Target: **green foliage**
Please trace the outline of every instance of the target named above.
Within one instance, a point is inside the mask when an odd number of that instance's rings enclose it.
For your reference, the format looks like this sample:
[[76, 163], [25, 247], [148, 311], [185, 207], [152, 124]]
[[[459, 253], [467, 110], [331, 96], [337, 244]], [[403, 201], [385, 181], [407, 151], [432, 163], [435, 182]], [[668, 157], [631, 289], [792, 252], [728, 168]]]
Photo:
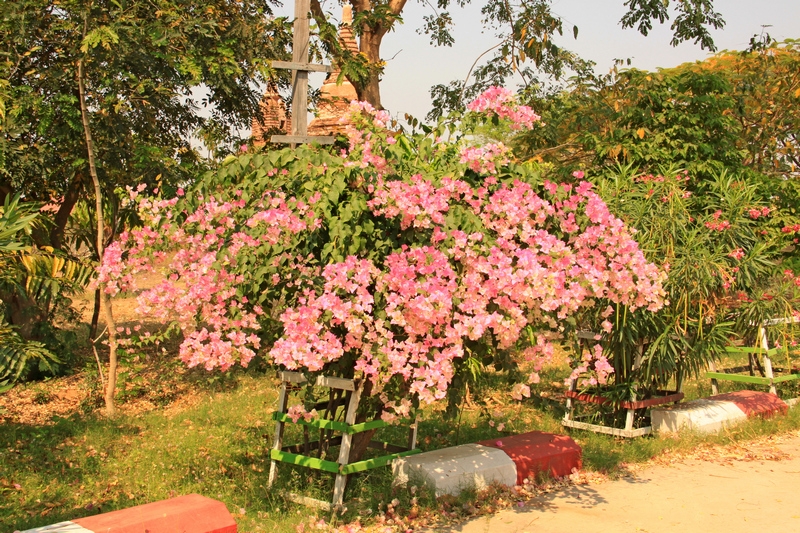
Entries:
[[30, 371], [32, 367], [42, 374], [55, 374], [61, 361], [51, 351], [47, 349], [43, 343], [25, 340], [19, 335], [14, 327], [0, 320], [0, 386], [15, 382], [25, 377], [26, 373]]
[[[674, 47], [685, 41], [692, 40], [703, 49], [716, 50], [708, 28], [717, 29], [725, 25], [721, 15], [713, 10], [713, 0], [699, 0], [690, 2], [676, 2], [677, 10], [677, 15], [671, 26], [674, 33], [671, 43]], [[652, 21], [657, 20], [662, 24], [670, 18], [668, 8], [671, 2], [663, 0], [628, 0], [625, 5], [630, 9], [623, 17], [621, 21], [623, 28], [631, 28], [636, 27], [639, 32], [646, 36], [652, 28]]]
[[64, 347], [52, 323], [56, 312], [70, 304], [67, 296], [83, 289], [94, 271], [91, 267], [52, 249], [40, 249], [32, 244], [30, 235], [38, 220], [39, 213], [33, 204], [20, 204], [18, 194], [13, 199], [7, 196], [0, 217], [0, 382], [12, 382], [34, 375], [54, 374], [59, 370], [60, 358], [54, 355], [55, 350], [63, 352]]
[[[747, 168], [773, 179], [793, 173], [799, 165], [797, 135], [797, 111], [800, 100], [800, 51], [793, 40], [753, 52], [723, 52], [704, 61], [652, 72], [626, 70], [599, 77], [586, 70], [575, 80], [571, 90], [552, 94], [532, 94], [531, 104], [542, 116], [544, 125], [518, 137], [518, 149], [527, 156], [559, 164], [566, 174], [577, 168], [599, 165], [633, 164], [645, 171], [651, 171], [661, 165], [673, 163], [681, 166], [697, 177], [715, 173], [724, 168], [731, 171]], [[774, 193], [782, 180], [775, 180], [765, 198]]]
[[[0, 186], [25, 193], [26, 200], [75, 202], [89, 181], [87, 156], [77, 97], [76, 66], [80, 58], [85, 63], [87, 100], [99, 176], [107, 197], [117, 187], [144, 183], [153, 188], [186, 183], [206, 162], [190, 145], [190, 137], [208, 124], [215, 123], [213, 145], [223, 151], [239, 144], [231, 130], [247, 127], [258, 112], [259, 88], [270, 73], [266, 60], [287, 57], [288, 34], [284, 19], [270, 20], [272, 4], [269, 0], [193, 0], [188, 2], [124, 0], [85, 2], [81, 1], [26, 0], [0, 5], [0, 79], [7, 80], [6, 123], [0, 132], [0, 152], [6, 157], [0, 173]], [[58, 222], [62, 229], [72, 204]], [[201, 102], [192, 92], [206, 89]]]
[[[617, 309], [615, 327], [603, 343], [612, 354], [617, 383], [635, 383], [649, 394], [666, 387], [676, 374], [679, 386], [688, 376], [696, 376], [705, 370], [708, 363], [719, 358], [732, 337], [738, 336], [751, 343], [755, 341], [754, 328], [768, 318], [791, 316], [798, 303], [797, 287], [790, 282], [781, 282], [776, 265], [786, 242], [779, 232], [770, 231], [770, 217], [759, 214], [771, 208], [760, 196], [757, 186], [724, 171], [701, 181], [674, 167], [661, 168], [657, 175], [640, 175], [630, 166], [613, 169], [598, 178], [598, 191], [612, 210], [638, 231], [637, 240], [649, 259], [668, 266], [669, 275], [666, 284], [669, 304], [657, 313], [630, 312], [626, 309]], [[769, 300], [762, 298], [765, 291], [774, 294]], [[775, 287], [780, 285], [785, 288], [776, 294]], [[591, 324], [584, 324], [587, 329], [597, 328]], [[641, 365], [636, 358], [641, 354]]]
[[10, 252], [15, 252], [24, 250], [28, 248], [26, 244], [18, 238], [18, 234], [23, 232], [30, 233], [33, 223], [38, 216], [38, 212], [29, 205], [20, 205], [20, 195], [18, 194], [13, 197], [6, 196], [0, 215], [0, 253], [4, 254]]
[[[544, 75], [559, 79], [569, 72], [580, 74], [589, 65], [560, 44], [564, 33], [564, 20], [552, 10], [550, 0], [537, 0], [510, 5], [506, 0], [487, 0], [482, 9], [485, 24], [497, 29], [500, 42], [486, 61], [473, 70], [474, 79], [454, 82], [447, 85], [437, 85], [432, 88], [433, 108], [429, 117], [436, 118], [447, 111], [463, 109], [464, 103], [491, 85], [504, 85], [505, 80], [515, 75], [522, 77], [526, 89], [542, 85], [538, 77]], [[646, 37], [656, 21], [662, 24], [674, 16], [671, 28], [673, 32], [672, 47], [689, 40], [705, 49], [716, 50], [708, 29], [725, 26], [721, 15], [713, 10], [713, 1], [673, 2], [666, 0], [630, 0], [625, 2], [626, 12], [620, 22], [624, 28], [635, 28]], [[450, 42], [440, 36], [444, 31], [441, 26], [449, 24], [449, 14], [442, 10], [436, 25], [429, 21], [425, 28], [439, 41]], [[576, 40], [580, 29], [574, 26], [566, 30]], [[449, 7], [449, 0], [439, 2], [439, 8]]]
[[582, 167], [630, 164], [644, 171], [652, 171], [662, 165], [674, 164], [683, 167], [694, 176], [708, 176], [726, 168], [733, 171], [742, 167], [743, 155], [738, 144], [742, 129], [729, 110], [736, 104], [731, 93], [731, 84], [722, 73], [685, 71], [675, 69], [653, 73], [635, 70], [623, 71], [609, 78], [592, 80], [590, 85], [578, 86], [572, 93], [559, 95], [545, 102], [542, 110], [544, 127], [519, 136], [518, 146], [525, 155], [564, 165], [563, 172]]
[[[31, 249], [25, 239], [19, 236], [29, 232], [38, 215], [37, 211], [28, 206], [19, 206], [19, 194], [13, 198], [6, 197], [0, 217], [0, 287], [5, 286], [19, 287], [15, 274], [15, 267], [19, 264], [14, 260], [19, 252], [26, 253]], [[13, 326], [6, 323], [5, 317], [0, 317], [0, 385], [12, 383], [23, 377], [30, 364], [37, 361], [39, 370], [52, 372], [59, 360], [39, 342], [24, 340]], [[6, 307], [4, 302], [0, 302], [0, 311]], [[21, 257], [30, 257], [28, 254]]]

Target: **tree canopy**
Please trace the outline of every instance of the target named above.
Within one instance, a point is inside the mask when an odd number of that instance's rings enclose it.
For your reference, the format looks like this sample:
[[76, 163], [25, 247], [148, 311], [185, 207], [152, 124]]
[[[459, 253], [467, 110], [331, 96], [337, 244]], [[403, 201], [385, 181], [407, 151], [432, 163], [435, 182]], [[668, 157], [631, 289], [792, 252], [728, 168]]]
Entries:
[[[22, 192], [26, 200], [57, 201], [60, 205], [50, 243], [60, 247], [65, 223], [88, 182], [87, 159], [78, 101], [77, 65], [81, 59], [85, 67], [86, 94], [100, 177], [107, 192], [121, 185], [145, 182], [151, 187], [188, 178], [203, 161], [189, 143], [192, 134], [219, 141], [230, 137], [232, 128], [248, 126], [259, 105], [258, 84], [267, 72], [265, 58], [286, 58], [287, 32], [282, 19], [273, 20], [271, 0], [158, 0], [150, 3], [137, 0], [22, 0], [0, 4], [0, 90], [5, 91], [5, 115], [0, 142], [0, 189], [3, 193]], [[198, 107], [195, 90], [207, 91]]]
[[782, 177], [796, 174], [800, 161], [798, 109], [800, 105], [800, 47], [795, 40], [743, 52], [723, 52], [704, 60], [654, 72], [627, 70], [600, 77], [592, 75], [577, 79], [571, 90], [553, 95], [539, 95], [530, 101], [544, 116], [544, 126], [525, 133], [519, 139], [519, 147], [525, 154], [570, 169], [599, 165], [631, 164], [642, 169], [672, 162], [699, 174], [713, 170], [746, 168], [769, 177]]
[[[578, 60], [555, 41], [565, 32], [563, 19], [552, 10], [550, 0], [535, 0], [512, 4], [505, 0], [486, 0], [481, 9], [485, 25], [496, 32], [498, 43], [493, 55], [474, 71], [474, 81], [470, 87], [464, 87], [462, 82], [454, 82], [447, 86], [438, 86], [431, 90], [439, 109], [462, 109], [464, 101], [469, 101], [491, 85], [501, 85], [508, 76], [518, 73], [530, 81], [534, 75], [531, 65], [549, 74], [559, 74]], [[381, 108], [379, 82], [384, 63], [379, 52], [383, 39], [401, 19], [407, 0], [346, 0], [353, 8], [355, 33], [360, 37], [359, 54], [352, 54], [338, 43], [335, 29], [326, 19], [320, 0], [311, 0], [311, 8], [319, 28], [319, 37], [336, 62], [343, 66], [343, 72], [356, 88], [360, 99]], [[624, 5], [629, 9], [620, 21], [623, 28], [634, 28], [646, 36], [655, 22], [662, 23], [672, 19], [673, 45], [691, 40], [709, 51], [715, 49], [709, 30], [725, 25], [721, 15], [713, 9], [713, 0], [671, 2], [667, 0], [627, 0]], [[449, 9], [467, 4], [470, 0], [438, 0], [432, 14], [426, 16], [422, 32], [430, 37], [431, 44], [450, 46], [455, 43], [451, 31], [453, 22]], [[567, 30], [577, 37], [578, 27]]]

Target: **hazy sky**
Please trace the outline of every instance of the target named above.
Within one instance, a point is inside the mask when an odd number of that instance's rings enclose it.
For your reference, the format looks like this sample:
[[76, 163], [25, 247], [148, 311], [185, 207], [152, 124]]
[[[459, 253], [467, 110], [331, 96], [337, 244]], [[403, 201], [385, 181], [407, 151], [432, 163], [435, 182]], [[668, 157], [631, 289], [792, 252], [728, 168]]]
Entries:
[[[397, 117], [410, 113], [421, 118], [431, 109], [429, 90], [432, 85], [464, 78], [477, 57], [498, 42], [491, 30], [484, 30], [481, 23], [480, 0], [464, 8], [452, 7], [455, 42], [452, 48], [431, 46], [426, 36], [417, 33], [424, 15], [432, 12], [428, 4], [410, 0], [403, 14], [404, 23], [383, 39], [382, 55], [387, 64], [381, 85], [383, 105]], [[618, 23], [625, 11], [624, 0], [553, 0], [553, 11], [564, 19], [565, 35], [557, 43], [597, 63], [597, 71], [606, 72], [612, 65], [614, 60], [631, 58], [633, 67], [644, 69], [673, 66], [707, 57], [709, 53], [690, 43], [685, 43], [677, 47], [670, 46], [671, 34], [668, 21], [663, 27], [656, 24], [648, 37], [641, 36], [635, 29], [622, 30]], [[718, 49], [744, 49], [753, 35], [761, 33], [763, 25], [770, 25], [765, 29], [774, 39], [800, 38], [800, 0], [715, 0], [714, 6], [726, 22], [725, 28], [712, 32]], [[327, 0], [323, 8], [339, 17], [341, 9], [335, 0]], [[310, 78], [312, 85], [319, 86], [323, 79], [321, 75]], [[573, 39], [571, 29], [574, 24], [580, 29], [577, 40]], [[286, 13], [293, 9], [293, 0], [284, 0]]]

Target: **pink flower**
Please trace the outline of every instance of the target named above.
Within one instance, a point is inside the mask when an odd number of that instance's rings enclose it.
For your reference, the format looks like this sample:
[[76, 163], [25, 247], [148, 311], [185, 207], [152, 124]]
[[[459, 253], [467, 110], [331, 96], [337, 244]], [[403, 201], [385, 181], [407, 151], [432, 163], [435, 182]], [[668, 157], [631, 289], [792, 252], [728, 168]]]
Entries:
[[740, 260], [741, 259], [745, 256], [745, 252], [740, 248], [737, 248], [726, 255], [736, 260]]
[[486, 90], [473, 101], [466, 106], [472, 112], [484, 113], [488, 115], [495, 115], [502, 119], [506, 119], [510, 121], [512, 130], [519, 130], [523, 128], [532, 128], [534, 123], [540, 119], [540, 116], [534, 113], [530, 107], [517, 105], [513, 93], [505, 88], [494, 86]]
[[516, 400], [521, 401], [523, 397], [529, 398], [531, 393], [529, 385], [518, 383], [512, 388], [511, 397]]

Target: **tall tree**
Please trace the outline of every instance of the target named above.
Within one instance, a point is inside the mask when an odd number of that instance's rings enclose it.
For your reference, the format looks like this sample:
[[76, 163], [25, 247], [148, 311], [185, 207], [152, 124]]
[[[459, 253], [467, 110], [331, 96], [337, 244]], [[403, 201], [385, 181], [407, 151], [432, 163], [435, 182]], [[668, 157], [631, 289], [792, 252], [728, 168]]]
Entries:
[[[531, 76], [530, 64], [549, 73], [559, 73], [575, 59], [555, 43], [553, 39], [564, 32], [564, 20], [551, 10], [551, 0], [532, 0], [513, 4], [507, 0], [485, 0], [481, 9], [486, 25], [497, 31], [498, 43], [493, 55], [475, 71], [475, 82], [466, 93], [472, 97], [491, 84], [499, 84], [509, 75], [519, 71], [525, 78]], [[368, 101], [377, 108], [381, 107], [379, 83], [384, 64], [380, 51], [383, 39], [401, 19], [407, 0], [342, 0], [352, 6], [354, 14], [354, 29], [359, 37], [359, 54], [353, 54], [339, 44], [335, 29], [326, 20], [320, 0], [311, 0], [311, 10], [320, 29], [320, 37], [326, 49], [341, 66], [343, 73], [356, 87], [360, 99]], [[705, 49], [714, 50], [714, 44], [708, 29], [721, 27], [725, 22], [713, 8], [713, 0], [674, 1], [666, 0], [625, 0], [627, 11], [620, 22], [624, 28], [635, 28], [646, 36], [652, 28], [654, 20], [663, 23], [672, 18], [673, 46], [685, 41], [693, 41]], [[450, 31], [453, 23], [449, 10], [452, 6], [463, 6], [471, 0], [438, 0], [432, 14], [426, 17], [422, 31], [430, 36], [432, 44], [450, 46], [455, 42]], [[465, 91], [464, 83], [455, 82], [448, 86], [436, 86], [432, 92], [440, 108], [458, 108]], [[573, 26], [572, 32], [577, 37], [578, 28]]]
[[[265, 58], [287, 58], [289, 32], [284, 20], [272, 18], [273, 0], [22, 0], [0, 4], [0, 77], [4, 110], [0, 142], [0, 194], [19, 193], [26, 199], [58, 204], [50, 231], [37, 235], [38, 244], [62, 247], [69, 215], [81, 198], [96, 206], [93, 226], [89, 225], [86, 243], [99, 258], [118, 227], [113, 219], [107, 232], [106, 213], [113, 212], [117, 188], [143, 185], [151, 189], [175, 187], [194, 178], [205, 161], [191, 145], [190, 136], [197, 135], [214, 144], [233, 138], [235, 129], [247, 127], [258, 109], [259, 85], [270, 72]], [[106, 398], [107, 413], [114, 413], [115, 346], [113, 317], [106, 300], [105, 311], [110, 351]], [[16, 312], [11, 300], [11, 316], [39, 318], [40, 313]], [[12, 320], [22, 333], [27, 330]], [[203, 94], [199, 103], [196, 92]]]
[[571, 90], [551, 95], [541, 95], [531, 104], [543, 114], [543, 125], [517, 138], [522, 155], [555, 163], [569, 173], [577, 167], [631, 164], [646, 170], [669, 162], [680, 165], [695, 174], [724, 168], [730, 171], [745, 167], [781, 183], [800, 169], [800, 47], [795, 40], [770, 45], [757, 50], [723, 52], [704, 60], [654, 72], [627, 70], [599, 77], [590, 75], [576, 81]]
[[[273, 0], [21, 0], [0, 4], [0, 78], [7, 81], [6, 115], [9, 123], [1, 130], [5, 161], [0, 170], [0, 186], [5, 192], [20, 191], [29, 200], [58, 201], [60, 205], [48, 243], [60, 247], [67, 219], [77, 200], [91, 188], [76, 79], [79, 58], [85, 61], [85, 81], [89, 120], [97, 149], [97, 173], [107, 194], [117, 187], [145, 183], [150, 186], [189, 179], [203, 160], [190, 144], [191, 135], [211, 137], [231, 134], [232, 129], [248, 126], [258, 107], [258, 85], [269, 71], [264, 58], [286, 58], [288, 37], [284, 19], [272, 19]], [[199, 106], [195, 95], [200, 89], [206, 89]], [[85, 39], [82, 34], [84, 15], [89, 22]]]

